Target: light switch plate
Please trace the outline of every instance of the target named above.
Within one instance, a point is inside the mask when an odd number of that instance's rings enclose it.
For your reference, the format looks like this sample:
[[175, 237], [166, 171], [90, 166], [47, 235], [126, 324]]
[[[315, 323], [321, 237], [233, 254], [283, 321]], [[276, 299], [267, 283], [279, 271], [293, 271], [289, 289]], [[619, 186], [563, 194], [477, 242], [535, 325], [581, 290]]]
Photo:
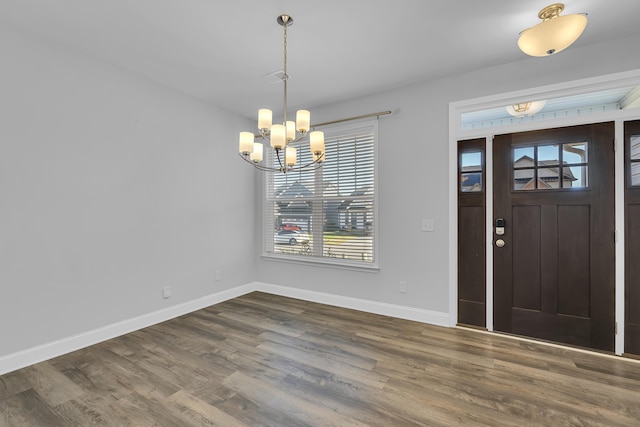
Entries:
[[400, 281], [399, 284], [399, 292], [402, 293], [406, 293], [407, 291], [407, 282], [405, 281]]

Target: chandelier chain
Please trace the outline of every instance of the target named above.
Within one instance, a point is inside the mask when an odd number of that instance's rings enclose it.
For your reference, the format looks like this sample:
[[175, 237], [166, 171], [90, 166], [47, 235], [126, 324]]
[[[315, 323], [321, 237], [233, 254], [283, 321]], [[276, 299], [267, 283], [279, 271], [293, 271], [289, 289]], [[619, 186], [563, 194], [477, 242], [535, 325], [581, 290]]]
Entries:
[[283, 120], [283, 124], [287, 125], [286, 124], [287, 120], [287, 81], [288, 79], [287, 68], [287, 22], [285, 19], [283, 27], [283, 72], [284, 94], [284, 99]]

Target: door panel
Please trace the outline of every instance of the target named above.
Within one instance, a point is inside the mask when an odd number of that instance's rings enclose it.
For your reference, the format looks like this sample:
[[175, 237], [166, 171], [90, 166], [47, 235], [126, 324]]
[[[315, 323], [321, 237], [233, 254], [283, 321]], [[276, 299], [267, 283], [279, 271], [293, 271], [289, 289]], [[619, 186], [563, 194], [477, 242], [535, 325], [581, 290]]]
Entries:
[[590, 299], [590, 262], [589, 258], [590, 252], [589, 242], [590, 234], [590, 206], [559, 206], [557, 222], [558, 234], [557, 244], [558, 250], [558, 265], [563, 266], [558, 271], [558, 303], [557, 312], [561, 314], [585, 317], [589, 317]]
[[625, 175], [626, 179], [625, 202], [625, 277], [625, 353], [640, 355], [640, 184], [639, 176], [640, 158], [640, 121], [625, 122]]
[[540, 232], [541, 228], [540, 219], [540, 206], [514, 206], [513, 211], [513, 284], [513, 307], [534, 310], [540, 310], [540, 274], [541, 270], [540, 259]]
[[505, 235], [493, 237], [505, 241], [504, 247], [494, 246], [494, 328], [500, 331], [592, 348], [613, 351], [615, 332], [614, 183], [613, 122], [496, 136], [494, 140], [494, 216], [506, 220]]
[[541, 263], [540, 267], [541, 275], [541, 281], [540, 286], [541, 292], [541, 311], [549, 313], [554, 312], [558, 306], [558, 287], [554, 285], [559, 282], [559, 272], [558, 267], [561, 265], [558, 259], [558, 245], [554, 244], [558, 239], [558, 210], [556, 206], [541, 206], [542, 223], [541, 230], [541, 246], [545, 248], [541, 253]]
[[631, 240], [627, 237], [627, 245], [626, 255], [627, 259], [626, 268], [626, 291], [625, 293], [626, 303], [625, 348], [625, 352], [633, 354], [640, 355], [640, 261], [640, 245], [637, 240], [640, 235], [640, 204], [627, 205], [627, 235], [636, 237]]

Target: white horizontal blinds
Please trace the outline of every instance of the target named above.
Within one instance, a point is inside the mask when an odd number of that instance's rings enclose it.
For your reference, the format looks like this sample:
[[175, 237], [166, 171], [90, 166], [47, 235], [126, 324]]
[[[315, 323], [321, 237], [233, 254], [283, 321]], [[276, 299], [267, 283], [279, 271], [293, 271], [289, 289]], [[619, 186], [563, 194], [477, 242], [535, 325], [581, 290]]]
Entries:
[[324, 200], [323, 209], [325, 217], [325, 231], [323, 235], [323, 256], [343, 260], [370, 263], [374, 261], [373, 244], [374, 234], [375, 158], [374, 132], [372, 128], [360, 128], [341, 134], [327, 136], [326, 148], [327, 163], [323, 167], [322, 172], [324, 187]]
[[[297, 197], [308, 197], [307, 192], [314, 192], [315, 171], [311, 168], [300, 170], [301, 171], [282, 173], [275, 173], [272, 175], [273, 183], [272, 189], [273, 197], [289, 197], [296, 193], [291, 192], [291, 187], [297, 183], [303, 184], [307, 191], [297, 195]], [[309, 149], [308, 141], [304, 141], [290, 145], [297, 148], [297, 161], [295, 169], [312, 161], [312, 155]], [[281, 167], [275, 155], [271, 165], [277, 168]], [[280, 155], [284, 162], [283, 153]]]
[[[265, 251], [272, 254], [317, 257], [337, 263], [373, 263], [375, 259], [374, 249], [375, 201], [375, 122], [365, 125], [355, 125], [324, 129], [326, 158], [321, 169], [273, 175], [267, 179], [265, 227]], [[277, 236], [285, 228], [293, 228], [309, 235], [309, 244], [284, 245]], [[308, 142], [304, 141], [298, 145], [298, 165], [303, 165], [313, 161]]]

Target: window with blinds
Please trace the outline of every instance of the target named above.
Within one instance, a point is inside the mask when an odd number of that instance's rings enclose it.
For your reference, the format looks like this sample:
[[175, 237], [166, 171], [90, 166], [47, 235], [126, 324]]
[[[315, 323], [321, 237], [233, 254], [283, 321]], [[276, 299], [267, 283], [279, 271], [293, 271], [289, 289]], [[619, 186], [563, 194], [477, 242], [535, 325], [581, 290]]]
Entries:
[[[325, 136], [325, 160], [320, 168], [287, 173], [268, 174], [266, 181], [264, 227], [265, 253], [270, 256], [348, 265], [375, 266], [376, 182], [375, 160], [377, 127], [377, 121], [323, 129]], [[306, 139], [297, 144], [297, 165], [304, 165], [313, 161]], [[274, 166], [278, 166], [278, 159], [268, 159]]]

